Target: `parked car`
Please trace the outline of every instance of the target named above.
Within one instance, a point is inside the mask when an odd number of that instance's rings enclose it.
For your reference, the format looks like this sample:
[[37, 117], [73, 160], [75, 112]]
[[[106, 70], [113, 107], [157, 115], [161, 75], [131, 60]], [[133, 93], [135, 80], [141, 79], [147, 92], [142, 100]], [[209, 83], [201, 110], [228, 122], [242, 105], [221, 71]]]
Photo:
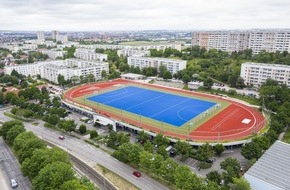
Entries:
[[63, 136], [59, 136], [59, 137], [60, 140], [64, 140], [66, 138]]
[[137, 171], [133, 171], [133, 175], [139, 178], [140, 176], [141, 178], [141, 173]]
[[13, 188], [17, 188], [18, 186], [18, 184], [16, 180], [15, 179], [11, 179], [11, 187]]

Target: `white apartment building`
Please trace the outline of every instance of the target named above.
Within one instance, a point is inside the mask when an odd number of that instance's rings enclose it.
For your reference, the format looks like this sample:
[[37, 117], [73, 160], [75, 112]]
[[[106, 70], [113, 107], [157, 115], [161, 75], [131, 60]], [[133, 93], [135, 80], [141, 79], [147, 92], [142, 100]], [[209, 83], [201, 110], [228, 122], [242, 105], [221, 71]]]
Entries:
[[152, 49], [161, 50], [165, 50], [167, 48], [177, 49], [177, 50], [181, 51], [181, 44], [171, 44], [157, 45], [153, 45], [137, 46], [123, 45], [119, 45], [101, 44], [96, 44], [94, 45], [78, 45], [77, 47], [81, 48], [94, 49], [98, 48], [101, 49], [115, 49], [122, 50], [126, 49], [127, 50], [148, 50]]
[[231, 52], [235, 51], [239, 51], [247, 49], [252, 49], [254, 54], [258, 54], [260, 51], [265, 50], [269, 52], [284, 51], [290, 51], [290, 29], [286, 30], [253, 30], [243, 31], [239, 30], [231, 31], [232, 30], [226, 31], [203, 31], [193, 32], [192, 37], [192, 44], [193, 46], [197, 45], [203, 47], [207, 49], [212, 49], [214, 48], [220, 50]]
[[77, 48], [74, 54], [75, 57], [80, 59], [87, 60], [93, 60], [106, 61], [107, 59], [107, 54], [95, 53], [95, 50], [93, 49]]
[[138, 57], [150, 56], [150, 51], [148, 50], [142, 50], [126, 49], [121, 49], [123, 50], [118, 50], [117, 52], [118, 56], [122, 56], [121, 55], [130, 57], [131, 56], [140, 56]]
[[31, 64], [27, 64], [12, 66], [8, 66], [4, 67], [5, 74], [11, 74], [12, 71], [15, 70], [19, 73], [26, 76], [30, 75], [31, 76], [35, 76], [39, 74], [41, 77], [53, 82], [58, 83], [57, 79], [59, 74], [63, 75], [66, 80], [71, 79], [72, 76], [85, 76], [89, 74], [93, 74], [96, 80], [102, 79], [101, 74], [104, 69], [108, 74], [109, 70], [109, 64], [106, 62], [101, 62], [87, 61], [76, 59], [68, 59], [66, 60], [40, 62]]
[[37, 31], [37, 37], [38, 41], [45, 41], [45, 36], [44, 31]]
[[154, 67], [158, 69], [159, 69], [159, 66], [164, 65], [166, 66], [168, 71], [170, 71], [171, 74], [174, 74], [181, 70], [185, 69], [186, 67], [186, 61], [182, 60], [171, 59], [163, 58], [159, 58], [141, 57], [128, 57], [128, 65], [131, 66], [138, 67], [142, 70], [145, 67]]
[[53, 31], [52, 32], [52, 39], [55, 40], [56, 40], [56, 36], [59, 35], [59, 32], [55, 30]]
[[54, 60], [58, 57], [63, 57], [66, 52], [66, 51], [51, 50], [44, 50], [40, 51], [44, 54], [47, 54], [49, 58]]
[[282, 84], [283, 83], [290, 87], [290, 66], [285, 65], [273, 64], [256, 63], [246, 62], [248, 63], [243, 63], [241, 66], [241, 71], [240, 75], [244, 80], [245, 84], [250, 85], [258, 86], [258, 87], [265, 83], [265, 81], [269, 78], [273, 79], [277, 81]]
[[69, 42], [68, 41], [68, 36], [66, 35], [62, 35], [58, 34], [57, 36], [56, 34], [56, 41], [58, 42], [59, 41], [63, 43]]

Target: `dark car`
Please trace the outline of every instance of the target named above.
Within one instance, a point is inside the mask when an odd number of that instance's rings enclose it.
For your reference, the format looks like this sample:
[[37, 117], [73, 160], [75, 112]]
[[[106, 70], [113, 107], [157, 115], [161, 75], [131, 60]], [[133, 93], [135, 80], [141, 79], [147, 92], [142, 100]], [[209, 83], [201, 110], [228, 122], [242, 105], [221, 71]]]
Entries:
[[64, 140], [66, 138], [63, 136], [59, 136], [59, 137], [60, 140]]
[[173, 157], [177, 154], [175, 149], [171, 149], [169, 152], [170, 157]]
[[141, 178], [141, 173], [137, 171], [133, 171], [133, 175], [139, 178], [140, 176]]

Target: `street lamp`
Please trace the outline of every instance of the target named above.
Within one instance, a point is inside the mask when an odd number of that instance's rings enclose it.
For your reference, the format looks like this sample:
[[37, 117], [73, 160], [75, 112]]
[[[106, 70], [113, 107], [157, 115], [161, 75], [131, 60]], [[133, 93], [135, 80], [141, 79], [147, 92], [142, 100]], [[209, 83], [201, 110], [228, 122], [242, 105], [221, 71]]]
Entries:
[[190, 140], [190, 129], [193, 125], [193, 123], [191, 121], [188, 126], [188, 143]]

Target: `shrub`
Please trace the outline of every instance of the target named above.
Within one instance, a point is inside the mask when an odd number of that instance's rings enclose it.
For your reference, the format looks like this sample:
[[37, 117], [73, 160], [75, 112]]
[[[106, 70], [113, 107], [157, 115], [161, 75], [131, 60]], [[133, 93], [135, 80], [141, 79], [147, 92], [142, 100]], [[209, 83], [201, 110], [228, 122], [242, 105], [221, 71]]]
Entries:
[[90, 139], [95, 139], [93, 138], [98, 137], [98, 132], [94, 130], [90, 131]]
[[199, 165], [200, 169], [207, 169], [211, 167], [213, 165], [210, 163], [204, 162], [200, 162]]

